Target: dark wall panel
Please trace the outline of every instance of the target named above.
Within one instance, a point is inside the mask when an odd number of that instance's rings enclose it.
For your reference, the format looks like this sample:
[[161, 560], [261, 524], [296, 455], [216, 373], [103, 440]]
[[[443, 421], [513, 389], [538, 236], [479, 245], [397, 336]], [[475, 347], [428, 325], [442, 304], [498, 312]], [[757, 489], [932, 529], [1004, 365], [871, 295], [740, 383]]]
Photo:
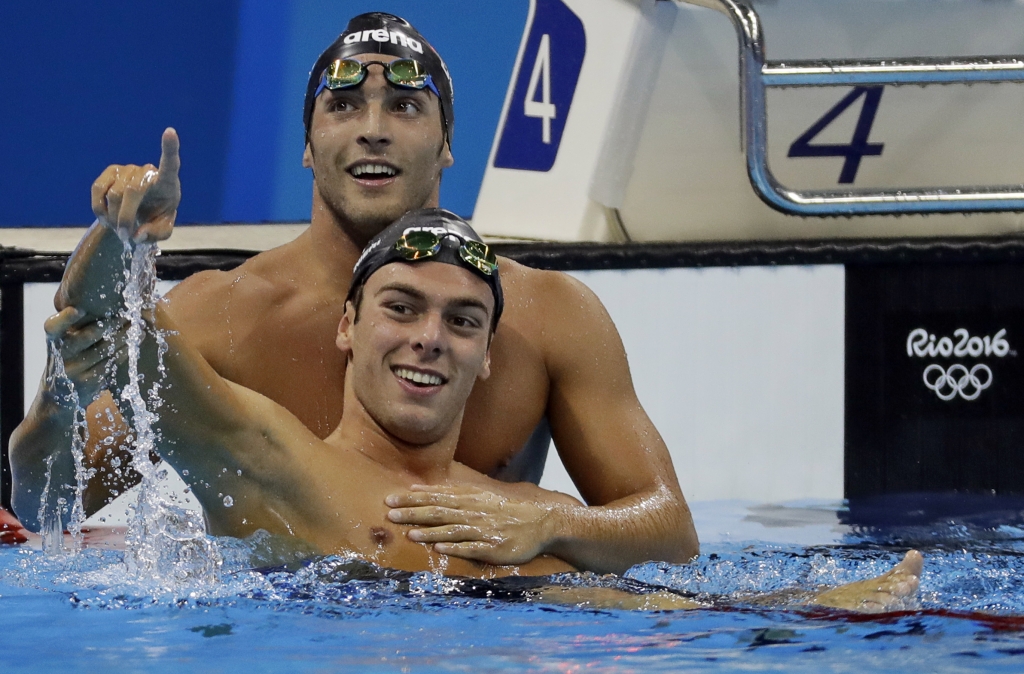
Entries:
[[1024, 494], [1024, 266], [1015, 261], [981, 264], [960, 264], [848, 265], [846, 280], [846, 433], [845, 488], [847, 498], [899, 493], [956, 491], [978, 493]]

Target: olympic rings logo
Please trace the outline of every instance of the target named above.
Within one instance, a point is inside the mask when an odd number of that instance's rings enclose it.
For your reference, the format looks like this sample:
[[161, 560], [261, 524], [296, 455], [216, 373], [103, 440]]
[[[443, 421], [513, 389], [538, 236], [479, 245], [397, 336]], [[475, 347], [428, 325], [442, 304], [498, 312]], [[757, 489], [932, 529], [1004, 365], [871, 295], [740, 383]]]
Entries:
[[[965, 365], [957, 364], [951, 365], [948, 370], [937, 364], [932, 364], [925, 368], [923, 375], [923, 380], [927, 388], [933, 390], [941, 400], [948, 401], [958, 395], [965, 400], [974, 400], [987, 388], [992, 384], [993, 374], [989, 367], [984, 364], [974, 365], [969, 371]], [[978, 377], [978, 373], [984, 373], [984, 380]]]

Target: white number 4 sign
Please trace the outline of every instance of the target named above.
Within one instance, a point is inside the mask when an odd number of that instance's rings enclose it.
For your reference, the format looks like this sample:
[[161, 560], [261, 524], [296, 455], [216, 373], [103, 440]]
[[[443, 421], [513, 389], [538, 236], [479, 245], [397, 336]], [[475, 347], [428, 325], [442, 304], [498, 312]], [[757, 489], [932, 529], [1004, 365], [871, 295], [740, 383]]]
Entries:
[[[524, 113], [526, 117], [540, 118], [542, 122], [542, 140], [544, 144], [551, 144], [551, 120], [556, 118], [556, 106], [551, 102], [550, 43], [550, 34], [544, 34], [541, 39], [524, 102]], [[536, 100], [538, 83], [541, 83], [541, 101]]]

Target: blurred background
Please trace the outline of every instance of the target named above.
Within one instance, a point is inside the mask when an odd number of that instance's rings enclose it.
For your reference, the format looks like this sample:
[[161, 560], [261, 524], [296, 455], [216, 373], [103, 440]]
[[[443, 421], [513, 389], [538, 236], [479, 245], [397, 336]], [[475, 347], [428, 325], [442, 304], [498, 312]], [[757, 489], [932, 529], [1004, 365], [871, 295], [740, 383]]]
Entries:
[[322, 49], [335, 39], [352, 16], [367, 11], [387, 11], [405, 17], [427, 37], [448, 62], [455, 83], [457, 128], [452, 149], [458, 160], [443, 180], [442, 202], [463, 217], [471, 217], [529, 9], [529, 0], [439, 0], [429, 3], [413, 0], [182, 0], [171, 3], [106, 0], [84, 3], [61, 0], [34, 3], [0, 2], [0, 199], [0, 227], [47, 227], [85, 225], [92, 221], [87, 187], [107, 164], [157, 162], [160, 134], [167, 125], [177, 128], [182, 141], [182, 180], [185, 193], [179, 213], [179, 223], [248, 223], [309, 221], [312, 175], [300, 165], [303, 146], [302, 102], [309, 69]]

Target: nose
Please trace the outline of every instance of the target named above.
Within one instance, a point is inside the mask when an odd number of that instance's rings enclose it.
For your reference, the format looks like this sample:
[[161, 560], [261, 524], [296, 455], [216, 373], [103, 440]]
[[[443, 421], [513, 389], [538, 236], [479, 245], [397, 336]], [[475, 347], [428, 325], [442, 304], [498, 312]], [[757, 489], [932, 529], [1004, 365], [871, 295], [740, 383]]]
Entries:
[[362, 87], [367, 97], [363, 126], [360, 132], [357, 142], [372, 153], [381, 153], [391, 144], [392, 139], [386, 107], [388, 99], [387, 95], [388, 85], [383, 74], [383, 68], [371, 63]]
[[438, 312], [429, 312], [419, 323], [419, 328], [414, 335], [412, 347], [414, 352], [424, 358], [435, 358], [441, 354], [444, 347], [445, 339], [442, 318]]
[[357, 140], [358, 144], [374, 154], [380, 154], [388, 148], [392, 141], [387, 118], [381, 102], [377, 100], [372, 100], [368, 102], [363, 121], [363, 125]]

